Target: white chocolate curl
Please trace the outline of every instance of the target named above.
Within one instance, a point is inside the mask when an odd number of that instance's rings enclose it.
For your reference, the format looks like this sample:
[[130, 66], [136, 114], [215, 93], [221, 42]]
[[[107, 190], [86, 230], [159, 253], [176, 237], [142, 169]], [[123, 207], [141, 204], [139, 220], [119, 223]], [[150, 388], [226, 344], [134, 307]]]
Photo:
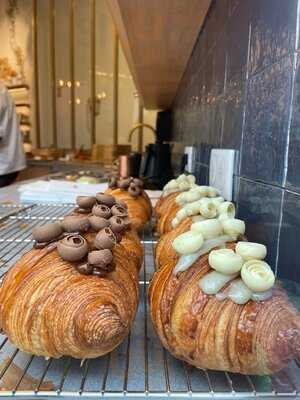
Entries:
[[204, 276], [199, 282], [199, 286], [202, 290], [205, 293], [209, 295], [216, 294], [221, 289], [230, 281], [234, 279], [237, 275], [238, 274], [229, 275], [225, 275], [216, 271], [212, 271]]
[[194, 231], [199, 232], [203, 235], [204, 239], [211, 239], [219, 236], [222, 234], [223, 230], [221, 223], [216, 219], [209, 219], [197, 222], [196, 222], [191, 225], [191, 230]]
[[180, 235], [173, 241], [172, 246], [173, 248], [178, 254], [183, 255], [197, 252], [202, 246], [204, 241], [204, 239], [201, 233], [196, 232], [192, 231], [188, 231]]
[[231, 249], [219, 249], [217, 250], [212, 250], [209, 255], [208, 261], [210, 266], [215, 270], [226, 275], [230, 275], [236, 273], [240, 271], [243, 265], [243, 260], [241, 256], [237, 254]]
[[261, 260], [250, 260], [245, 262], [242, 268], [241, 272], [241, 276], [244, 282], [252, 291], [257, 292], [263, 292], [269, 290], [273, 286], [275, 281], [275, 277], [273, 272], [269, 265], [265, 262]]
[[218, 214], [223, 216], [224, 218], [225, 216], [228, 218], [234, 218], [235, 216], [235, 206], [232, 202], [226, 201], [225, 202], [221, 202], [217, 207], [218, 207]]
[[240, 254], [242, 258], [246, 261], [254, 259], [259, 260], [261, 260], [265, 258], [267, 253], [267, 247], [263, 245], [258, 243], [250, 242], [238, 242], [235, 249], [236, 253]]
[[217, 214], [217, 208], [213, 202], [208, 198], [204, 198], [199, 201], [200, 202], [200, 206], [199, 208], [200, 214], [206, 218], [215, 218]]
[[235, 239], [240, 235], [244, 235], [245, 231], [245, 222], [239, 219], [228, 219], [230, 218], [221, 220], [221, 222], [223, 229], [225, 233], [231, 236]]

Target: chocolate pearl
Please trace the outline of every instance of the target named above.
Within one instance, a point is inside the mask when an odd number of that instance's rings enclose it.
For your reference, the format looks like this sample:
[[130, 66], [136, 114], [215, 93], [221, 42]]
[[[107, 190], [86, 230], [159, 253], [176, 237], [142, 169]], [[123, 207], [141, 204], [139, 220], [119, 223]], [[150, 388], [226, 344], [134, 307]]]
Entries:
[[96, 203], [96, 197], [92, 196], [79, 196], [76, 198], [76, 202], [79, 207], [83, 209], [92, 209], [92, 208]]
[[33, 239], [37, 242], [41, 243], [45, 243], [55, 239], [59, 237], [63, 232], [63, 230], [62, 226], [58, 223], [51, 223], [43, 226], [37, 227], [33, 229], [32, 233]]
[[117, 182], [119, 183], [117, 183], [119, 188], [122, 189], [128, 189], [130, 185], [131, 181], [131, 178], [125, 178], [127, 179], [122, 179]]
[[125, 228], [125, 224], [122, 219], [118, 216], [114, 215], [109, 219], [110, 225], [112, 230], [115, 234], [118, 233], [122, 232]]
[[126, 209], [128, 209], [127, 203], [124, 201], [126, 200], [120, 199], [116, 201], [116, 205], [117, 204], [121, 206]]
[[94, 240], [94, 244], [97, 249], [112, 249], [116, 243], [116, 239], [115, 235], [111, 229], [112, 228], [107, 227], [99, 231]]
[[102, 250], [98, 250], [89, 252], [88, 257], [88, 263], [94, 266], [98, 266], [100, 267], [105, 266], [109, 264], [113, 261], [113, 255], [110, 249], [104, 249]]
[[87, 255], [88, 251], [88, 245], [85, 239], [80, 235], [72, 234], [68, 234], [65, 238], [58, 242], [57, 246], [57, 250], [60, 256], [66, 261], [72, 262], [79, 261]]
[[114, 205], [111, 209], [111, 211], [112, 215], [121, 217], [125, 217], [129, 215], [128, 214], [127, 209], [126, 209], [123, 207], [119, 205]]
[[81, 264], [77, 266], [76, 267], [77, 271], [82, 274], [85, 275], [91, 275], [93, 272], [93, 266], [92, 266], [87, 263], [83, 263], [85, 264]]
[[144, 183], [141, 179], [137, 178], [134, 178], [132, 182], [133, 184], [141, 188], [143, 188], [144, 184]]
[[116, 202], [115, 197], [111, 195], [99, 192], [99, 193], [96, 194], [96, 198], [99, 204], [103, 204], [109, 207], [112, 207]]
[[133, 184], [131, 184], [128, 190], [128, 193], [133, 197], [138, 197], [141, 193], [141, 188]]
[[130, 227], [131, 223], [131, 221], [129, 217], [124, 217], [126, 218], [122, 218], [125, 225], [125, 229], [126, 228]]
[[89, 217], [90, 224], [92, 229], [97, 232], [106, 227], [110, 225], [109, 220], [105, 218], [100, 217], [93, 215]]
[[70, 233], [73, 232], [87, 232], [90, 228], [90, 224], [89, 219], [88, 217], [74, 216], [67, 216], [63, 219], [62, 226], [64, 230], [65, 231]]
[[114, 189], [118, 187], [117, 182], [118, 181], [117, 178], [118, 177], [112, 176], [109, 181], [108, 184], [109, 188], [110, 188]]
[[102, 204], [98, 205], [98, 204], [94, 206], [92, 210], [93, 215], [104, 218], [109, 219], [111, 215], [111, 211], [109, 207], [105, 205]]

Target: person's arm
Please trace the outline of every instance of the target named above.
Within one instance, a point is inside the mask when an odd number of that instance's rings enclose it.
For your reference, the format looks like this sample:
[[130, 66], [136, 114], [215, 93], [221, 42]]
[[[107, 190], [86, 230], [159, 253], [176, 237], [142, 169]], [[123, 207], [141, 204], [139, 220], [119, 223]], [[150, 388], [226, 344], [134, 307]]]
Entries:
[[7, 90], [4, 88], [0, 88], [0, 145], [1, 147], [4, 143], [6, 138], [7, 133], [6, 126], [6, 116], [8, 105]]

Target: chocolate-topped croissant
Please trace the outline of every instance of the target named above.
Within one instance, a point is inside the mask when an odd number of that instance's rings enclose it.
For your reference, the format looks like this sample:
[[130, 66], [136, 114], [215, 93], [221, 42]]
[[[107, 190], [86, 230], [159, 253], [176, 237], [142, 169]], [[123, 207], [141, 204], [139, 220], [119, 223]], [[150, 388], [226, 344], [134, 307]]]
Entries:
[[262, 375], [275, 372], [286, 366], [289, 360], [300, 358], [300, 314], [289, 301], [287, 295], [278, 283], [274, 285], [275, 277], [269, 265], [263, 260], [266, 255], [266, 247], [260, 244], [243, 241], [236, 243], [236, 238], [244, 232], [243, 221], [228, 218], [221, 227], [218, 220], [201, 221], [190, 230], [170, 236], [173, 231], [168, 234], [169, 242], [165, 241], [164, 248], [157, 248], [159, 253], [165, 251], [173, 256], [163, 258], [160, 267], [154, 275], [150, 285], [149, 296], [151, 315], [156, 331], [164, 346], [175, 356], [199, 368], [203, 368], [241, 373]]
[[[57, 358], [66, 355], [78, 358], [94, 358], [110, 352], [123, 341], [129, 331], [135, 316], [138, 302], [138, 274], [142, 258], [142, 249], [136, 232], [129, 227], [127, 217], [114, 217], [112, 209], [115, 201], [107, 207], [106, 218], [107, 223], [103, 225], [104, 217], [98, 217], [91, 212], [95, 205], [106, 205], [93, 198], [82, 198], [77, 201], [81, 215], [77, 211], [63, 220], [62, 224], [54, 223], [34, 229], [33, 236], [36, 241], [34, 248], [25, 254], [5, 275], [0, 291], [0, 326], [11, 342], [23, 351], [37, 355]], [[98, 218], [92, 227], [89, 221], [90, 216]], [[95, 209], [96, 214], [101, 211]]]
[[135, 178], [118, 179], [114, 177], [112, 177], [109, 183], [109, 186], [105, 193], [109, 194], [115, 197], [120, 204], [126, 205], [133, 229], [141, 230], [146, 223], [150, 220], [152, 213], [152, 207], [151, 202], [147, 194], [143, 189], [143, 184], [142, 180]]

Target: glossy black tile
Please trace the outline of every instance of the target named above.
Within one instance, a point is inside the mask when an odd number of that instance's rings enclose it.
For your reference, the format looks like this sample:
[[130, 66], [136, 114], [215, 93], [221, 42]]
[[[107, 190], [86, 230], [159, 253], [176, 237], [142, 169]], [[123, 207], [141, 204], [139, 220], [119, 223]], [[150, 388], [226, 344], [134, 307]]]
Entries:
[[250, 0], [244, 0], [236, 3], [236, 7], [234, 9], [234, 14], [227, 25], [227, 34], [228, 38], [227, 53], [227, 77], [226, 82], [227, 90], [230, 88], [237, 88], [242, 84], [246, 77], [248, 53], [249, 32], [250, 26]]
[[300, 266], [298, 254], [299, 248], [300, 226], [300, 195], [286, 191], [284, 195], [283, 210], [282, 223], [280, 235], [280, 240], [278, 264], [278, 276], [281, 278], [289, 279], [300, 283]]
[[241, 158], [241, 175], [251, 179], [279, 185], [283, 184], [285, 154], [287, 142], [287, 138], [289, 123], [289, 114], [291, 94], [292, 74], [292, 57], [289, 56], [279, 62], [267, 68], [261, 73], [250, 79], [248, 83], [248, 90], [246, 102], [246, 116]]
[[233, 149], [240, 150], [242, 138], [244, 108], [245, 92], [244, 86], [241, 90], [233, 90], [226, 94], [225, 98], [224, 107], [224, 123], [222, 137], [221, 147], [225, 148], [229, 148]]
[[263, 68], [277, 61], [289, 53], [294, 50], [296, 34], [297, 14], [297, 0], [290, 0], [286, 1], [278, 0], [251, 0], [251, 33], [250, 56], [250, 74], [256, 73]]
[[277, 247], [279, 231], [280, 215], [282, 196], [282, 189], [240, 178], [239, 181], [239, 192], [237, 197], [238, 207], [238, 217], [246, 221], [246, 234], [249, 241], [256, 241], [267, 246], [268, 252], [266, 260], [268, 261], [274, 270], [276, 270], [276, 265]]
[[293, 102], [291, 110], [291, 122], [289, 139], [288, 158], [288, 167], [286, 181], [286, 187], [298, 192], [300, 192], [300, 54], [298, 53], [294, 56], [296, 56], [296, 66], [294, 80], [294, 85]]

